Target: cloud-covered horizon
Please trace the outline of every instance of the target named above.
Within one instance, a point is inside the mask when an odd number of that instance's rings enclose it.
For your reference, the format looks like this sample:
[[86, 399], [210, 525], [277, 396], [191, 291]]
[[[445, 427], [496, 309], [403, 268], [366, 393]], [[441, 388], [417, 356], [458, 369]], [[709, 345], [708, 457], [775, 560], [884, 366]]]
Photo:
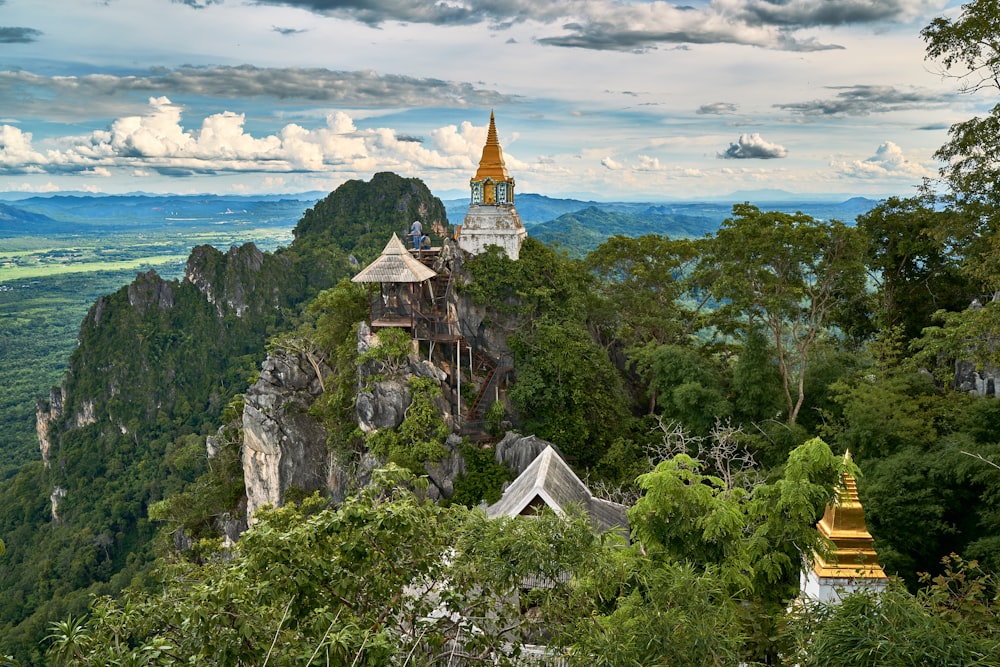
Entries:
[[323, 127], [312, 130], [291, 122], [272, 134], [254, 136], [245, 130], [245, 115], [226, 111], [205, 118], [198, 129], [184, 128], [181, 108], [165, 97], [150, 98], [146, 114], [118, 118], [106, 129], [83, 136], [64, 138], [45, 149], [35, 147], [32, 134], [10, 125], [0, 125], [0, 174], [77, 173], [110, 174], [110, 169], [152, 170], [164, 175], [215, 174], [226, 172], [257, 172], [280, 173], [409, 169], [473, 169], [486, 135], [486, 126], [478, 127], [466, 123], [433, 129], [428, 139], [399, 134], [388, 128], [359, 130], [346, 112], [330, 113]]
[[892, 141], [885, 141], [876, 149], [875, 154], [862, 160], [834, 160], [831, 165], [843, 175], [855, 179], [879, 179], [888, 177], [896, 178], [920, 179], [934, 177], [934, 171], [926, 166], [907, 158], [900, 147]]
[[321, 102], [361, 108], [434, 107], [484, 107], [513, 102], [513, 97], [467, 83], [380, 73], [371, 70], [337, 71], [322, 68], [262, 67], [241, 65], [235, 66], [161, 68], [131, 75], [89, 74], [74, 76], [46, 76], [23, 70], [0, 71], [0, 99], [4, 99], [4, 113], [34, 112], [43, 106], [58, 109], [58, 99], [74, 99], [74, 113], [79, 113], [79, 99], [93, 99], [97, 106], [108, 105], [111, 99], [127, 94], [160, 95], [196, 95], [216, 99], [265, 98], [288, 102]]
[[[577, 0], [571, 3], [531, 0], [471, 0], [461, 3], [429, 2], [421, 0], [259, 0], [257, 4], [297, 8], [319, 15], [353, 21], [376, 28], [388, 23], [423, 24], [444, 27], [486, 24], [493, 30], [505, 30], [514, 25], [530, 23], [562, 30], [561, 34], [536, 36], [537, 43], [550, 46], [605, 51], [643, 51], [663, 45], [728, 43], [802, 52], [843, 48], [838, 45], [821, 42], [813, 37], [799, 37], [794, 33], [804, 28], [907, 22], [929, 8], [943, 7], [943, 0], [715, 0], [695, 6], [680, 6], [660, 0], [650, 2], [595, 0]], [[215, 0], [180, 0], [193, 7], [207, 7]]]
[[491, 109], [495, 109], [509, 167], [530, 191], [606, 197], [614, 193], [689, 194], [774, 183], [830, 191], [849, 181], [867, 194], [883, 192], [933, 168], [933, 150], [946, 139], [946, 127], [981, 109], [982, 101], [956, 99], [949, 83], [922, 69], [923, 52], [914, 27], [930, 20], [946, 0], [696, 0], [678, 5], [662, 0], [474, 0], [430, 3], [420, 0], [137, 0], [67, 5], [52, 13], [33, 0], [0, 0], [8, 28], [0, 34], [0, 188], [47, 187], [152, 190], [177, 187], [177, 176], [203, 175], [185, 187], [313, 189], [383, 170], [397, 171], [446, 189], [466, 181], [481, 152], [480, 134]]

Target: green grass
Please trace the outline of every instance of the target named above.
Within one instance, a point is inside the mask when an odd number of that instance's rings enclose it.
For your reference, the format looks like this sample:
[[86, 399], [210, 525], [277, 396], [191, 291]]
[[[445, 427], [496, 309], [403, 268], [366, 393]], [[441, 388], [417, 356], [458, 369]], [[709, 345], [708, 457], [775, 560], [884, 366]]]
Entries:
[[161, 256], [142, 257], [130, 260], [57, 263], [43, 263], [9, 267], [0, 266], [0, 283], [75, 273], [101, 273], [125, 271], [130, 271], [142, 268], [157, 268], [164, 265], [184, 263], [187, 258], [186, 254]]

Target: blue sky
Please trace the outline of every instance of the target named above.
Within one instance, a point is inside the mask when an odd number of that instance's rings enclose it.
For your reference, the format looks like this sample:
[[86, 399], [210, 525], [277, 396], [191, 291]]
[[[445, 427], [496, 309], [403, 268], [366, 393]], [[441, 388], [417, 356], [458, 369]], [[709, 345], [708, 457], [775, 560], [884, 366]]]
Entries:
[[956, 15], [959, 6], [936, 0], [721, 0], [673, 3], [656, 0], [254, 0], [80, 0], [56, 2], [0, 0], [0, 191], [55, 192], [275, 193], [332, 190], [345, 181], [386, 170], [423, 179], [440, 197], [464, 196], [481, 152], [491, 109], [495, 111], [500, 140], [519, 192], [604, 199], [692, 198], [771, 188], [800, 193], [912, 194], [923, 178], [937, 174], [933, 153], [945, 140], [948, 125], [984, 112], [995, 102], [986, 95], [964, 95], [925, 58], [919, 31], [936, 15]]

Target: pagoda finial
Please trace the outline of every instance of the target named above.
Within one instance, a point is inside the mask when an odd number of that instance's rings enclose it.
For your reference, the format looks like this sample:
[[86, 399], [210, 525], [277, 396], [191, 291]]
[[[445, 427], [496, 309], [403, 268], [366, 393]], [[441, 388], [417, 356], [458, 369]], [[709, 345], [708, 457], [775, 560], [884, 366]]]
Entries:
[[488, 177], [496, 181], [501, 180], [506, 180], [510, 178], [506, 168], [495, 124], [494, 114], [491, 109], [490, 120], [486, 144], [483, 149], [481, 160], [474, 180], [482, 180]]

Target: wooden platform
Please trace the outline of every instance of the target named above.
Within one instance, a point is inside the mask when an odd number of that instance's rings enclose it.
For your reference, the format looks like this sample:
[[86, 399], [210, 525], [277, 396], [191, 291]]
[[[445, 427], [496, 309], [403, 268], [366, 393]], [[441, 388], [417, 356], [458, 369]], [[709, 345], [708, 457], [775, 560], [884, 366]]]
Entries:
[[394, 327], [410, 329], [414, 323], [410, 317], [400, 317], [384, 316], [371, 321], [371, 328], [379, 328]]

